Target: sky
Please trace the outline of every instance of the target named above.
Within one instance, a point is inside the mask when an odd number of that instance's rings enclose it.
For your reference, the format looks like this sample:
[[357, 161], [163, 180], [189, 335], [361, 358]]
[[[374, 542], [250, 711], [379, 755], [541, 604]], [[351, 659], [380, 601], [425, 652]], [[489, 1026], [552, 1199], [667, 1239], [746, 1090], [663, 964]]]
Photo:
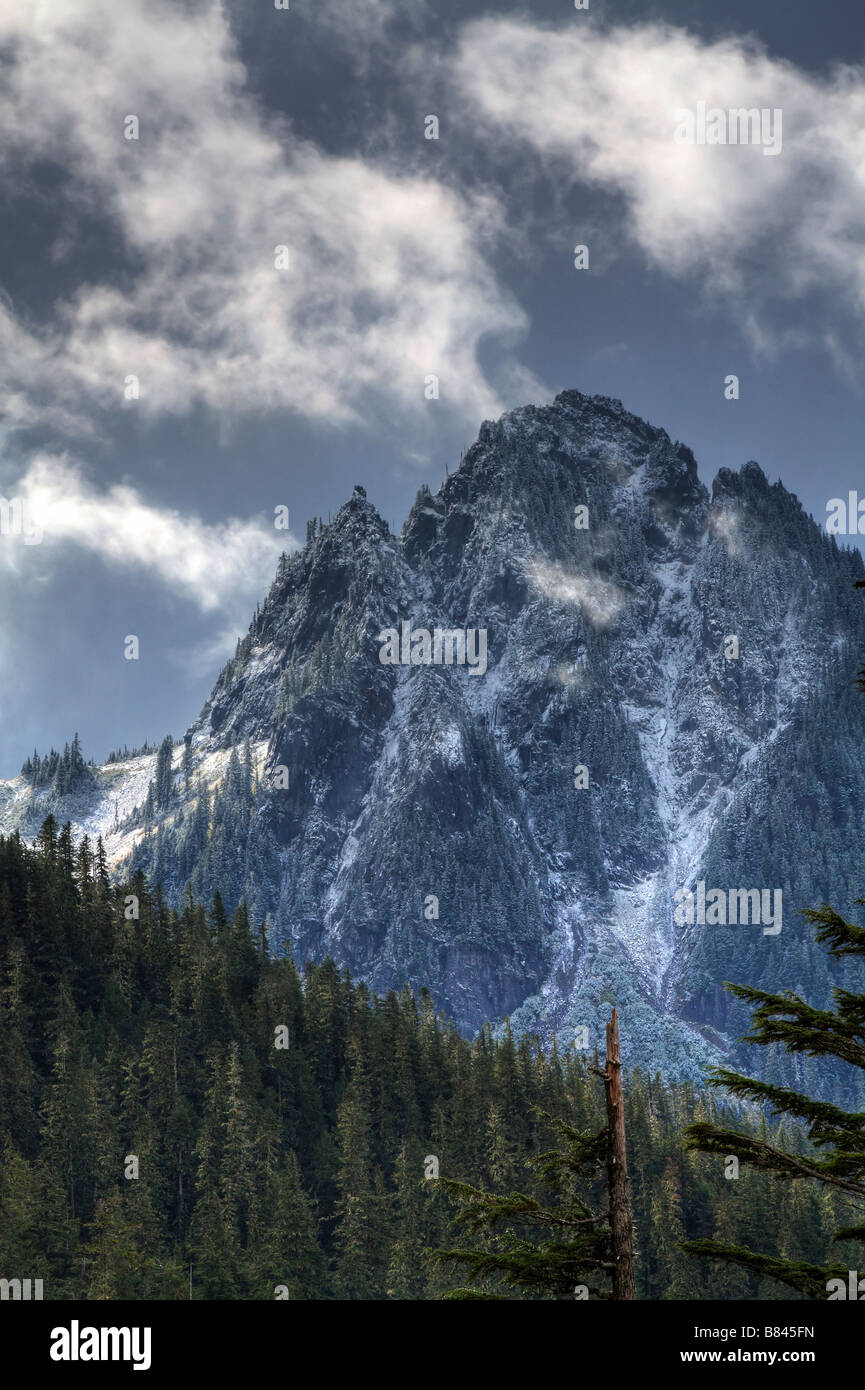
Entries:
[[[704, 481], [754, 458], [824, 525], [829, 499], [865, 487], [862, 348], [865, 282], [865, 27], [852, 0], [727, 0], [719, 6], [686, 0], [495, 3], [455, 0], [260, 0], [2, 0], [0, 27], [0, 695], [0, 776], [15, 776], [26, 754], [80, 735], [86, 757], [184, 732], [272, 579], [279, 553], [302, 544], [308, 518], [333, 515], [358, 483], [397, 530], [422, 482], [436, 488], [486, 419], [569, 388], [612, 396], [694, 449]], [[757, 109], [769, 119], [749, 143], [698, 143], [681, 136], [682, 120], [703, 110]], [[588, 247], [588, 267], [575, 267], [575, 247]], [[129, 636], [138, 637], [138, 660], [126, 660]]]

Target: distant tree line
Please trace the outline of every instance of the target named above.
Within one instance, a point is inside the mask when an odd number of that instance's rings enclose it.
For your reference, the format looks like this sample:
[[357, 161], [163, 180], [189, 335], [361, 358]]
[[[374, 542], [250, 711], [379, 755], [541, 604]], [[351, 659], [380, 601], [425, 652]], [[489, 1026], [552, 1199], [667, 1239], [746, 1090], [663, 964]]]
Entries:
[[52, 747], [47, 755], [40, 756], [36, 749], [25, 761], [21, 769], [21, 774], [35, 790], [51, 786], [59, 795], [64, 795], [92, 785], [94, 781], [92, 765], [86, 762], [81, 751], [79, 736], [76, 732], [71, 743], [66, 742], [62, 754]]
[[155, 751], [156, 745], [145, 741], [142, 745], [129, 749], [126, 745], [121, 749], [111, 750], [106, 759], [106, 764], [111, 764], [129, 761], [135, 758], [149, 754]]

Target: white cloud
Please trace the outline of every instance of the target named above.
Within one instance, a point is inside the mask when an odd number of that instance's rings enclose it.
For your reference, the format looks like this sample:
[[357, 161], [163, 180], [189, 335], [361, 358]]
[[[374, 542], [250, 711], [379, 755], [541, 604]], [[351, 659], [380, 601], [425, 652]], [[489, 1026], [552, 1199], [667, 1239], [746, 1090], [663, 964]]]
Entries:
[[196, 604], [203, 613], [244, 607], [269, 584], [280, 551], [297, 549], [298, 542], [289, 532], [276, 529], [263, 520], [238, 519], [210, 525], [195, 516], [151, 505], [132, 487], [121, 483], [100, 491], [92, 486], [75, 463], [65, 457], [41, 455], [33, 459], [26, 473], [10, 493], [21, 502], [31, 535], [42, 532], [41, 545], [27, 548], [7, 536], [0, 543], [0, 557], [9, 569], [22, 567], [26, 555], [29, 581], [31, 556], [71, 545], [92, 553], [111, 566], [148, 572], [178, 595]]
[[625, 605], [626, 597], [618, 587], [598, 576], [571, 572], [556, 564], [544, 561], [535, 561], [528, 567], [527, 572], [532, 582], [544, 597], [554, 602], [579, 606], [583, 614], [593, 626], [603, 628], [614, 622]]
[[[336, 424], [368, 419], [385, 401], [394, 414], [450, 409], [471, 420], [496, 414], [504, 405], [477, 360], [478, 342], [488, 334], [510, 344], [528, 327], [523, 310], [498, 283], [480, 248], [495, 238], [500, 211], [491, 197], [456, 193], [431, 177], [389, 171], [358, 158], [335, 158], [295, 138], [286, 123], [267, 120], [250, 96], [221, 6], [213, 0], [182, 8], [165, 0], [5, 0], [0, 12], [0, 158], [8, 182], [36, 160], [55, 161], [69, 177], [57, 194], [108, 218], [131, 269], [123, 284], [84, 283], [44, 330], [25, 326], [7, 301], [0, 304], [0, 340], [14, 346], [1, 404], [22, 425], [45, 419], [62, 427], [89, 426], [100, 413], [122, 407], [124, 379], [136, 375], [141, 399], [129, 406], [149, 417], [184, 413], [200, 403], [221, 415], [287, 409]], [[441, 401], [432, 407], [424, 398], [424, 378], [432, 372], [440, 377]], [[290, 270], [274, 269], [275, 247], [289, 247]], [[124, 118], [138, 116], [140, 139], [124, 139]], [[388, 7], [372, 6], [382, 21]], [[276, 10], [267, 22], [285, 22]]]
[[[865, 85], [861, 68], [841, 67], [824, 76], [813, 76], [770, 56], [744, 37], [705, 42], [686, 31], [660, 24], [599, 29], [579, 16], [564, 28], [546, 29], [527, 21], [486, 17], [465, 27], [449, 68], [470, 118], [512, 159], [520, 148], [531, 151], [559, 186], [584, 182], [620, 196], [625, 219], [619, 250], [636, 244], [649, 262], [672, 275], [693, 278], [742, 304], [745, 330], [756, 348], [767, 339], [756, 315], [770, 301], [828, 289], [836, 311], [852, 307], [860, 317], [865, 305]], [[780, 108], [783, 114], [783, 149], [768, 159], [758, 146], [684, 145], [675, 142], [676, 111], [694, 110], [700, 101], [723, 109]], [[610, 245], [594, 247], [606, 261]]]

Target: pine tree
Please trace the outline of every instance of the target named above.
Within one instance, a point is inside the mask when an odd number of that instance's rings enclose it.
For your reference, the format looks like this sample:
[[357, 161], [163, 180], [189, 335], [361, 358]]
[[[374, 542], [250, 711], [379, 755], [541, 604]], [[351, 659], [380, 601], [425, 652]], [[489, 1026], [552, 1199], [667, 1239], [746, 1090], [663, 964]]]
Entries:
[[169, 1298], [181, 1296], [185, 1281], [182, 1268], [178, 1261], [167, 1257], [162, 1250], [156, 1222], [146, 1187], [134, 1182], [129, 1184], [129, 1191], [115, 1192], [99, 1202], [90, 1227], [90, 1239], [79, 1251], [87, 1282], [87, 1298], [99, 1300]]
[[[715, 1069], [708, 1084], [807, 1124], [812, 1151], [801, 1155], [762, 1139], [702, 1122], [687, 1128], [686, 1147], [718, 1155], [734, 1155], [753, 1168], [789, 1182], [811, 1179], [849, 1197], [860, 1214], [865, 1193], [865, 1116], [770, 1082], [754, 1080], [727, 1069]], [[793, 993], [771, 994], [748, 986], [728, 985], [730, 992], [753, 1007], [753, 1031], [745, 1040], [764, 1047], [780, 1043], [788, 1054], [835, 1058], [865, 1071], [865, 996], [833, 988], [833, 1009], [817, 1010]], [[683, 1243], [686, 1252], [729, 1262], [783, 1284], [813, 1298], [826, 1298], [829, 1280], [847, 1277], [847, 1269], [839, 1263], [818, 1265], [801, 1258], [760, 1253], [743, 1246], [704, 1239]], [[865, 957], [865, 929], [845, 921], [834, 909], [824, 905], [805, 914], [817, 926], [816, 939], [836, 961]], [[833, 1242], [865, 1242], [865, 1223], [854, 1218], [854, 1222], [835, 1231]]]
[[317, 1222], [312, 1203], [303, 1188], [299, 1167], [293, 1151], [289, 1150], [284, 1160], [276, 1167], [271, 1159], [267, 1164], [264, 1192], [253, 1202], [250, 1220], [250, 1289], [253, 1297], [273, 1299], [277, 1288], [285, 1291], [289, 1299], [309, 1300], [322, 1297], [326, 1289], [325, 1263], [317, 1238]]
[[417, 1142], [404, 1141], [400, 1148], [395, 1167], [394, 1228], [396, 1235], [391, 1248], [387, 1276], [387, 1296], [396, 1300], [419, 1300], [425, 1297], [431, 1282], [426, 1253], [430, 1243], [430, 1203], [434, 1196], [435, 1182], [424, 1175], [424, 1156]]
[[365, 1300], [383, 1298], [386, 1252], [386, 1201], [372, 1160], [369, 1086], [365, 1063], [355, 1047], [351, 1080], [338, 1110], [339, 1164], [337, 1176], [338, 1199], [335, 1208], [337, 1223], [335, 1234], [337, 1257], [334, 1281], [337, 1297], [342, 1299]]
[[185, 791], [189, 790], [192, 774], [192, 740], [191, 736], [188, 732], [184, 737], [184, 743], [182, 769]]
[[[573, 1298], [577, 1289], [585, 1289], [587, 1297], [608, 1298], [614, 1263], [606, 1214], [596, 1211], [581, 1193], [596, 1185], [602, 1171], [607, 1144], [606, 1134], [582, 1132], [560, 1120], [551, 1121], [563, 1145], [559, 1149], [548, 1151], [529, 1159], [556, 1200], [545, 1204], [535, 1197], [518, 1191], [505, 1195], [490, 1194], [467, 1183], [446, 1178], [439, 1179], [449, 1194], [463, 1207], [456, 1220], [472, 1234], [487, 1233], [491, 1238], [488, 1248], [437, 1249], [431, 1255], [437, 1264], [464, 1267], [470, 1283], [442, 1296], [448, 1299], [507, 1298], [514, 1289], [534, 1297]], [[492, 1291], [497, 1282], [508, 1292]]]
[[160, 811], [167, 809], [172, 799], [173, 791], [172, 763], [173, 751], [173, 741], [170, 734], [163, 739], [158, 749], [155, 776], [154, 798], [156, 809]]

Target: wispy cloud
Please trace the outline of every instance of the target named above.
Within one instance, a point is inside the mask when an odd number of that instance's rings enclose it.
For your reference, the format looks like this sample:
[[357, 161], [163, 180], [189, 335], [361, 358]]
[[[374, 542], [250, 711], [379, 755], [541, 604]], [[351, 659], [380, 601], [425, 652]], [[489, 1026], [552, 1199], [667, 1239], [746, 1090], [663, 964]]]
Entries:
[[411, 6], [406, 6], [403, 0], [342, 0], [317, 0], [305, 16], [320, 29], [331, 35], [351, 53], [359, 67], [366, 69], [371, 53], [388, 45], [390, 28], [396, 22], [416, 32], [422, 29], [430, 14], [428, 0], [412, 0]]
[[712, 531], [720, 538], [730, 558], [740, 558], [743, 554], [743, 547], [740, 534], [741, 530], [741, 520], [734, 510], [721, 508], [716, 508], [710, 513], [709, 521]]
[[[672, 276], [690, 278], [741, 307], [743, 327], [755, 350], [770, 348], [777, 337], [767, 316], [779, 303], [820, 291], [829, 296], [828, 313], [841, 319], [852, 309], [860, 321], [865, 304], [865, 85], [862, 68], [842, 65], [826, 75], [812, 75], [771, 56], [746, 37], [706, 42], [687, 31], [662, 24], [598, 27], [588, 17], [572, 18], [565, 27], [547, 28], [526, 20], [490, 17], [466, 25], [449, 64], [451, 78], [474, 124], [493, 148], [506, 149], [511, 159], [523, 148], [558, 188], [583, 183], [619, 196], [621, 219], [608, 225], [596, 251], [607, 261], [612, 243], [623, 253], [637, 247], [647, 261]], [[698, 102], [727, 111], [754, 108], [783, 112], [783, 148], [777, 158], [765, 158], [757, 146], [679, 144], [674, 137], [679, 111], [696, 109]]]
[[[75, 463], [67, 458], [42, 455], [35, 458], [13, 492], [23, 505], [31, 527], [42, 532], [39, 558], [47, 553], [51, 560], [71, 546], [98, 556], [108, 566], [146, 572], [179, 596], [193, 602], [204, 613], [247, 605], [270, 582], [279, 552], [298, 548], [295, 537], [262, 521], [242, 518], [212, 525], [195, 516], [152, 505], [130, 485], [115, 485], [101, 491], [93, 486]], [[29, 578], [37, 547], [25, 551], [7, 538], [0, 542], [0, 562]]]
[[587, 575], [568, 571], [559, 565], [544, 561], [536, 561], [527, 568], [529, 576], [534, 585], [544, 597], [555, 602], [568, 605], [578, 605], [586, 618], [594, 627], [605, 627], [616, 620], [626, 603], [625, 595], [613, 584], [599, 576]]

